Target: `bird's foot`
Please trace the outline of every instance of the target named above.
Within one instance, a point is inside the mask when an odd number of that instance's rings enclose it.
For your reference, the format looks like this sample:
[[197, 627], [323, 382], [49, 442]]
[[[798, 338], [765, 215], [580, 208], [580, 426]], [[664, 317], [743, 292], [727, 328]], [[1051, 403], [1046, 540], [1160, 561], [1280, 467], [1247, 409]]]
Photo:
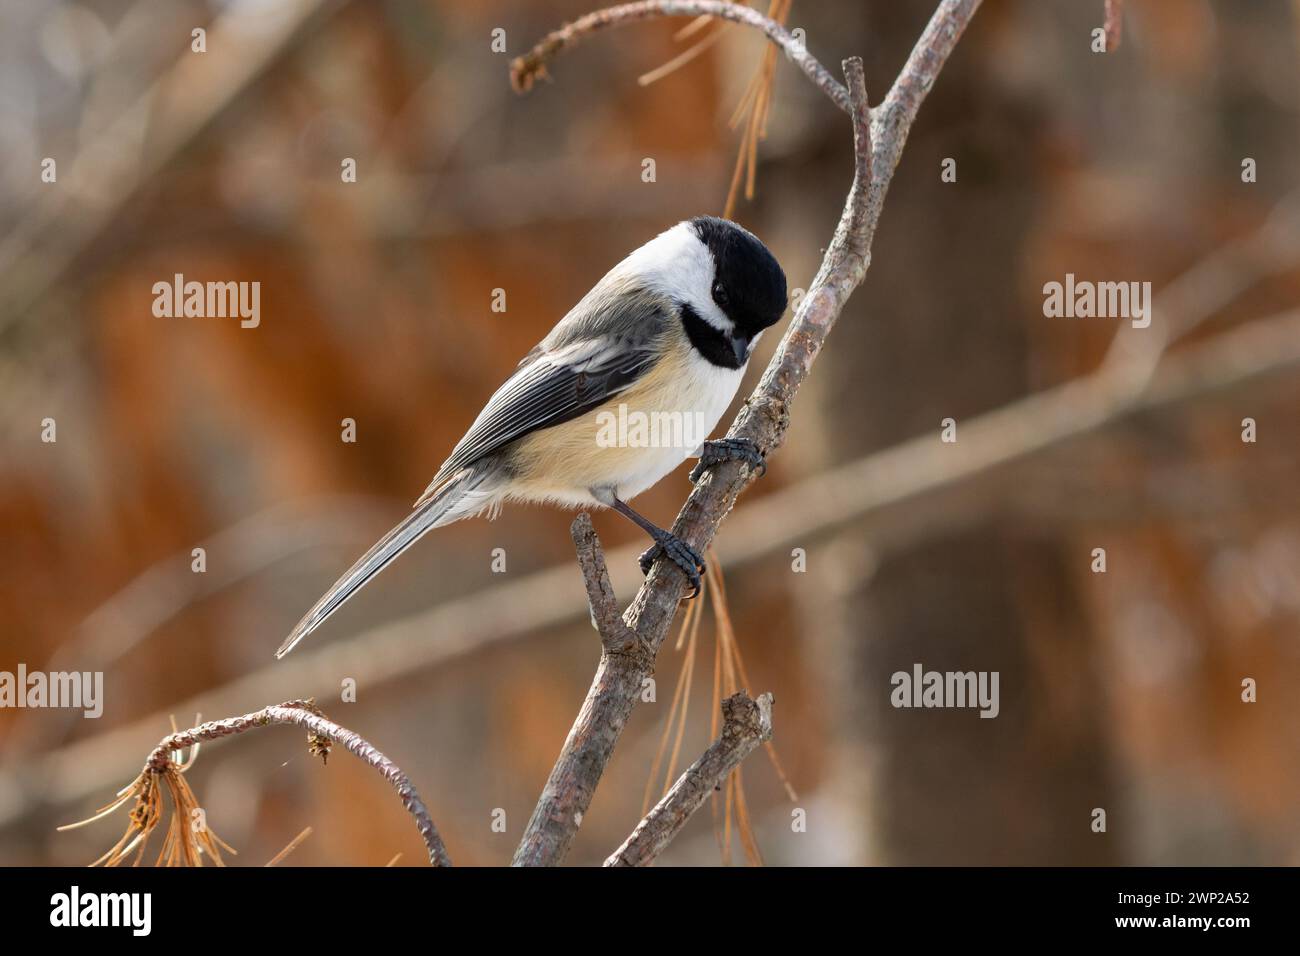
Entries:
[[661, 532], [661, 536], [655, 536], [655, 543], [640, 556], [640, 564], [643, 574], [648, 575], [655, 561], [661, 556], [667, 557], [684, 573], [692, 589], [691, 593], [687, 595], [688, 599], [696, 597], [701, 589], [701, 576], [706, 568], [704, 560], [696, 550], [680, 538], [668, 532]]
[[691, 483], [697, 483], [707, 469], [716, 464], [730, 460], [740, 460], [746, 462], [759, 478], [766, 474], [767, 466], [763, 454], [752, 440], [745, 438], [725, 438], [704, 442], [699, 461], [688, 476]]

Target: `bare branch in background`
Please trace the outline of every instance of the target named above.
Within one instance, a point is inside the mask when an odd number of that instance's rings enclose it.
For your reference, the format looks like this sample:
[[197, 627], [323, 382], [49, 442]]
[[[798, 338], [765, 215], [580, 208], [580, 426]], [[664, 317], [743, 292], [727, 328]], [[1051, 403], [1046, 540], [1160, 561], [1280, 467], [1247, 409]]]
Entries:
[[1149, 382], [1166, 350], [1221, 312], [1240, 295], [1264, 279], [1293, 269], [1300, 260], [1300, 191], [1293, 191], [1281, 199], [1258, 228], [1218, 247], [1162, 287], [1150, 305], [1149, 326], [1142, 328], [1124, 322], [1113, 336], [1098, 372], [1116, 377], [1116, 387], [1140, 392]]
[[[282, 58], [293, 50], [293, 41], [336, 6], [331, 0], [294, 0], [270, 7], [246, 8], [238, 3], [222, 11], [209, 26], [211, 44], [230, 52], [217, 60], [183, 54], [71, 160], [70, 188], [45, 192], [0, 245], [0, 333], [6, 332], [54, 290], [91, 244], [104, 233], [130, 200]], [[144, 130], [151, 131], [146, 143], [141, 135]]]
[[[714, 16], [759, 28], [790, 57], [833, 102], [851, 114], [855, 152], [854, 177], [841, 218], [819, 270], [761, 380], [728, 432], [728, 437], [748, 439], [769, 456], [782, 445], [792, 401], [850, 295], [864, 277], [870, 262], [870, 247], [890, 180], [919, 107], [978, 5], [980, 0], [942, 0], [880, 108], [868, 110], [861, 59], [845, 60], [843, 88], [784, 28], [749, 8], [707, 0], [649, 0], [594, 12], [545, 37], [530, 53], [511, 63], [515, 87], [526, 91], [548, 61], [593, 31], [635, 20], [667, 15]], [[662, 560], [656, 563], [623, 618], [646, 649], [633, 655], [603, 654], [592, 685], [515, 854], [515, 865], [554, 865], [563, 859], [592, 797], [675, 614], [686, 581], [681, 570]], [[701, 479], [674, 523], [672, 532], [703, 552], [751, 476], [748, 466], [729, 461], [715, 467]]]
[[742, 691], [724, 700], [722, 704], [724, 723], [720, 736], [682, 775], [664, 797], [637, 826], [625, 842], [604, 862], [606, 867], [645, 866], [652, 862], [678, 833], [693, 814], [753, 750], [772, 736], [771, 714], [772, 694], [764, 694], [755, 700]]
[[[1020, 489], [1007, 479], [1011, 467], [1141, 415], [1163, 412], [1266, 381], [1278, 381], [1300, 368], [1300, 309], [1249, 322], [1243, 328], [1182, 351], [1164, 360], [1148, 387], [1140, 392], [1116, 387], [1114, 379], [1098, 372], [1028, 396], [962, 422], [962, 439], [959, 443], [942, 444], [935, 433], [919, 436], [768, 495], [733, 518], [735, 537], [743, 545], [759, 534], [771, 552], [864, 522], [873, 548], [880, 554], [934, 538], [963, 524], [994, 503], [1017, 507]], [[749, 555], [728, 548], [722, 556], [733, 565]]]
[[[200, 601], [259, 574], [287, 558], [316, 553], [323, 548], [362, 540], [367, 523], [381, 512], [374, 501], [346, 496], [331, 496], [305, 509], [302, 503], [274, 505], [202, 539], [197, 546], [225, 558], [208, 572], [197, 576], [192, 570], [189, 547], [148, 567], [91, 612], [68, 640], [59, 645], [46, 664], [48, 671], [76, 670], [109, 671], [163, 626]], [[13, 758], [61, 743], [76, 720], [76, 711], [53, 711], [37, 720], [23, 711], [0, 747], [0, 754]]]

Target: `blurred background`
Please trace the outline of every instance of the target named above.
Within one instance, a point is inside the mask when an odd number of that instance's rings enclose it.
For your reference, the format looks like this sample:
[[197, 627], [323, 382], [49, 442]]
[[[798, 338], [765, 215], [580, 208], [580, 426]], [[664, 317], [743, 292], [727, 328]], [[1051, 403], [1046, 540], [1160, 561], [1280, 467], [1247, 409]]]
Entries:
[[[600, 34], [552, 65], [552, 82], [515, 96], [506, 64], [557, 25], [593, 8], [584, 2], [3, 0], [0, 56], [0, 669], [104, 671], [104, 713], [0, 709], [0, 864], [83, 864], [121, 835], [126, 814], [57, 835], [110, 800], [169, 729], [306, 696], [394, 759], [416, 782], [458, 865], [506, 864], [591, 680], [598, 654], [563, 512], [522, 507], [430, 535], [282, 663], [271, 654], [294, 623], [347, 565], [403, 514], [516, 360], [620, 257], [681, 218], [724, 211], [758, 100], [767, 99], [765, 136], [756, 143], [753, 198], [735, 197], [733, 216], [768, 242], [796, 288], [807, 288], [837, 220], [853, 168], [847, 120], [780, 56], [767, 95], [764, 40], [743, 28], [657, 20]], [[1119, 49], [1093, 53], [1103, 2], [987, 0], [922, 109], [887, 199], [867, 280], [851, 300], [794, 409], [789, 441], [722, 528], [716, 554], [748, 690], [774, 692], [777, 767], [760, 751], [744, 764], [744, 794], [699, 813], [661, 859], [670, 864], [754, 863], [781, 864], [1300, 864], [1300, 415], [1300, 201], [1300, 3], [1129, 0]], [[263, 864], [308, 825], [295, 864], [422, 864], [420, 837], [383, 780], [342, 751], [321, 768], [295, 728], [271, 728], [206, 746], [188, 776], [214, 829], [248, 866]], [[638, 706], [568, 860], [598, 863], [630, 833], [645, 804], [711, 740], [718, 605], [704, 598], [675, 770], [660, 750], [687, 651], [669, 641], [659, 659], [656, 702]], [[825, 65], [861, 54], [873, 103], [881, 99], [934, 8], [931, 0], [775, 3]], [[1158, 314], [1146, 331], [1120, 320], [1045, 318], [1042, 286], [1071, 272], [1081, 279], [1152, 282]], [[891, 673], [925, 669], [999, 671], [1000, 715], [890, 707]], [[262, 322], [153, 316], [153, 284], [179, 274], [198, 281], [260, 281]], [[640, 533], [620, 519], [596, 515], [621, 600], [635, 594]], [[667, 525], [689, 491], [686, 466], [637, 501], [639, 510]], [[742, 395], [777, 345], [768, 336]], [[957, 443], [939, 442], [945, 418], [957, 422]]]

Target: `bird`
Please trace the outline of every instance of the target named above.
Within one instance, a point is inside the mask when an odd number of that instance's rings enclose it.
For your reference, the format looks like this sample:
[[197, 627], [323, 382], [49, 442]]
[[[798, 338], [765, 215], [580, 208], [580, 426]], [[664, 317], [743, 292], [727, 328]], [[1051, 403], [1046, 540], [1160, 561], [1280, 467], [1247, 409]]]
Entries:
[[696, 595], [706, 564], [694, 548], [633, 510], [627, 503], [696, 454], [701, 459], [689, 477], [695, 482], [706, 468], [725, 460], [742, 460], [759, 475], [766, 467], [761, 451], [747, 439], [706, 440], [734, 398], [757, 341], [784, 316], [788, 303], [786, 276], [774, 255], [755, 235], [731, 220], [703, 215], [674, 224], [612, 267], [523, 359], [490, 399], [415, 503], [412, 512], [359, 559], [302, 618], [275, 653], [281, 659], [426, 532], [482, 513], [494, 519], [506, 502], [530, 502], [572, 507], [610, 508], [637, 524], [653, 541], [639, 562], [645, 575], [661, 555], [681, 568]]

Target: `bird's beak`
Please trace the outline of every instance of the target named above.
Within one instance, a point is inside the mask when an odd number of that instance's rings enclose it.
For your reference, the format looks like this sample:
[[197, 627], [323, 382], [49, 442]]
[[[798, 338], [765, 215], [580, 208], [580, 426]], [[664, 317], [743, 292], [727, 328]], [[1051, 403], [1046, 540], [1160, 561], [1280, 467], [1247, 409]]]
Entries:
[[742, 336], [736, 336], [731, 339], [732, 347], [737, 360], [740, 365], [744, 365], [748, 359], [750, 339]]

